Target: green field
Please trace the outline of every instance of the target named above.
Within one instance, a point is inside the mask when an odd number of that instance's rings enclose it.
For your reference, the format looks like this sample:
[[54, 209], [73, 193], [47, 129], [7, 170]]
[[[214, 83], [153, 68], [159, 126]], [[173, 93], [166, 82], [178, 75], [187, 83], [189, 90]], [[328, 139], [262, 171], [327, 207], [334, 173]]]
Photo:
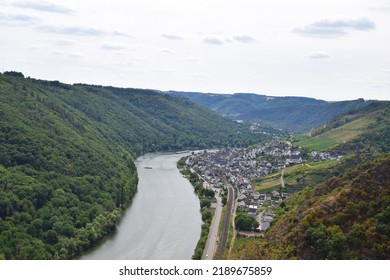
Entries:
[[330, 161], [315, 162], [307, 163], [293, 166], [286, 169], [284, 177], [285, 183], [287, 187], [291, 187], [300, 185], [309, 186], [313, 185], [317, 183], [322, 180], [323, 175], [322, 173], [329, 168], [339, 163], [337, 160], [328, 160]]
[[[333, 166], [333, 165], [337, 164], [338, 160], [328, 160], [330, 161], [314, 162], [306, 163], [292, 166], [285, 169], [284, 178], [285, 183], [287, 187], [293, 187], [299, 185], [311, 185], [321, 179], [321, 175], [322, 171]], [[253, 188], [257, 191], [264, 192], [268, 192], [277, 189], [281, 187], [280, 181], [281, 171], [280, 172], [274, 173], [252, 182]]]
[[281, 186], [280, 181], [281, 172], [277, 172], [277, 173], [272, 174], [265, 177], [252, 182], [252, 185], [253, 187], [256, 191], [267, 192], [271, 191], [280, 187]]
[[338, 127], [316, 136], [312, 137], [308, 134], [304, 134], [296, 135], [294, 145], [297, 146], [309, 149], [310, 150], [323, 151], [328, 150], [338, 145], [349, 141], [361, 134], [368, 126], [374, 122], [374, 120], [367, 118], [361, 118], [356, 120], [346, 123]]
[[293, 144], [296, 145], [296, 146], [306, 148], [310, 150], [323, 151], [327, 150], [334, 147], [338, 145], [338, 142], [334, 140], [325, 138], [321, 135], [316, 137], [311, 137], [306, 134], [301, 134], [303, 135], [299, 135], [295, 136], [295, 140], [299, 140]]

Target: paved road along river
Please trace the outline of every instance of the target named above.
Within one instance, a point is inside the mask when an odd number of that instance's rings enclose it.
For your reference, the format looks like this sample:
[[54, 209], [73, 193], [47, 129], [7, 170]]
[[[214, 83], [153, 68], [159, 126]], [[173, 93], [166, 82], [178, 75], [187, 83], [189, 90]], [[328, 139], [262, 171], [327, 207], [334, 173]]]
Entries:
[[190, 259], [200, 236], [202, 220], [199, 210], [199, 201], [190, 183], [180, 173], [176, 167], [176, 162], [186, 154], [148, 154], [139, 158], [136, 162], [139, 178], [138, 191], [131, 205], [126, 211], [118, 227], [117, 232], [108, 238], [92, 251], [83, 255], [80, 259], [103, 259], [107, 260], [114, 259], [137, 259], [141, 260], [156, 259], [166, 259], [170, 260], [183, 259]]

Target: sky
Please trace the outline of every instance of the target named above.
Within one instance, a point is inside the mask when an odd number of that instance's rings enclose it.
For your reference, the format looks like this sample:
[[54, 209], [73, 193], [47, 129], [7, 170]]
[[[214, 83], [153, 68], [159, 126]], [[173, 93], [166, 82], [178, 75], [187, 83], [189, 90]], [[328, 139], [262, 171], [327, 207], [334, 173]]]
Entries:
[[234, 0], [95, 0], [46, 0], [42, 1], [20, 0], [0, 0], [0, 71], [18, 71], [34, 78], [72, 83], [83, 83], [124, 87], [216, 93], [254, 93], [272, 96], [304, 96], [333, 101], [362, 98], [367, 99], [390, 100], [390, 0]]

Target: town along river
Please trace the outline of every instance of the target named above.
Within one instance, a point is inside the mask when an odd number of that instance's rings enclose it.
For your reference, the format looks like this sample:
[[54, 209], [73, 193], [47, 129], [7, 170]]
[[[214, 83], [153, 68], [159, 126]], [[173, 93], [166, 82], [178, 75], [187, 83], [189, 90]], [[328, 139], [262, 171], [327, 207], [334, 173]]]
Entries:
[[121, 259], [125, 260], [130, 259], [146, 260], [151, 259], [166, 259], [170, 260], [183, 259], [191, 259], [200, 235], [202, 221], [201, 220], [199, 201], [187, 179], [183, 178], [176, 166], [177, 161], [186, 154], [157, 154], [148, 154], [137, 159], [136, 163], [139, 179], [138, 190], [131, 205], [126, 211], [115, 233], [91, 251], [83, 255], [80, 259], [88, 259], [92, 260], [101, 259], [110, 260]]

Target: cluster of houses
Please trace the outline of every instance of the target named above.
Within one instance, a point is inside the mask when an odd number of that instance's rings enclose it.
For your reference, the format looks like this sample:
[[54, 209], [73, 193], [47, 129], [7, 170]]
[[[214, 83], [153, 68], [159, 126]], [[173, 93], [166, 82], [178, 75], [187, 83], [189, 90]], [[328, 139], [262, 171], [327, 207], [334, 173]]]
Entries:
[[[267, 202], [273, 203], [277, 201], [279, 202], [285, 199], [290, 193], [274, 191], [270, 193], [260, 193], [252, 188], [251, 181], [282, 169], [288, 166], [305, 162], [299, 149], [294, 148], [290, 141], [274, 141], [267, 143], [261, 144], [253, 148], [247, 149], [228, 148], [212, 152], [205, 152], [188, 157], [185, 164], [193, 171], [199, 174], [203, 180], [206, 187], [217, 188], [221, 188], [228, 183], [235, 187], [237, 191], [237, 206], [241, 211], [245, 211], [251, 216], [256, 217], [258, 207]], [[272, 215], [263, 215], [264, 221], [260, 221], [260, 228], [265, 230], [272, 219]], [[318, 153], [311, 156], [318, 159], [323, 160], [330, 158], [329, 153]]]
[[[250, 149], [227, 148], [222, 150], [194, 155], [188, 158], [186, 164], [202, 175], [203, 180], [215, 187], [221, 187], [222, 183], [221, 179], [224, 178], [233, 185], [246, 185], [253, 180], [283, 168], [287, 165], [294, 163], [300, 163], [303, 161], [298, 150], [293, 150], [290, 142], [286, 141], [278, 141], [262, 144]], [[294, 158], [299, 155], [300, 161]]]
[[320, 161], [324, 161], [334, 159], [334, 157], [328, 152], [322, 152], [312, 151], [310, 155], [313, 160], [313, 161], [317, 162]]

